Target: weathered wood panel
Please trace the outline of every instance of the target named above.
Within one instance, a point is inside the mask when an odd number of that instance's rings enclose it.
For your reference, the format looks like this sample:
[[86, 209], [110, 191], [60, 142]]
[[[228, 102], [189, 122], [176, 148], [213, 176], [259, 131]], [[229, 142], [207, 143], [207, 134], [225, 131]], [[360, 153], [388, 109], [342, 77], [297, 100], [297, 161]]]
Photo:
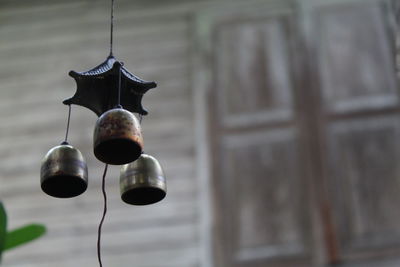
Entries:
[[400, 147], [397, 141], [400, 135], [399, 120], [398, 115], [378, 118], [374, 117], [361, 120], [356, 119], [334, 123], [330, 126], [329, 137], [329, 170], [330, 192], [333, 197], [340, 243], [344, 254], [364, 249], [375, 249], [393, 245], [399, 246], [400, 227], [398, 223], [400, 219], [400, 213], [396, 207], [396, 203], [400, 202], [400, 186], [398, 162], [400, 158]]
[[318, 63], [315, 71], [319, 81], [321, 101], [317, 106], [317, 121], [320, 134], [320, 154], [322, 159], [323, 175], [326, 180], [326, 188], [329, 198], [334, 227], [331, 241], [337, 242], [338, 255], [332, 260], [345, 262], [351, 265], [357, 263], [374, 266], [392, 266], [384, 261], [379, 262], [378, 257], [396, 257], [400, 247], [398, 241], [400, 215], [390, 207], [398, 200], [399, 182], [398, 158], [400, 151], [397, 142], [400, 136], [398, 127], [399, 105], [399, 92], [395, 68], [393, 34], [389, 13], [386, 7], [387, 1], [332, 1], [332, 3], [321, 2], [313, 7], [313, 27], [315, 35]]
[[216, 224], [214, 240], [216, 266], [259, 267], [274, 266], [307, 266], [311, 264], [311, 213], [306, 212], [309, 205], [307, 193], [307, 156], [304, 151], [301, 123], [297, 115], [295, 68], [295, 53], [292, 53], [292, 46], [295, 41], [295, 33], [291, 10], [284, 6], [275, 13], [267, 9], [249, 10], [241, 12], [232, 8], [232, 13], [225, 11], [205, 19], [210, 19], [209, 28], [211, 44], [209, 53], [215, 57], [206, 68], [214, 70], [210, 73], [209, 100], [212, 104], [210, 114], [211, 153], [213, 198], [215, 207], [214, 213]]
[[216, 86], [219, 102], [219, 114], [222, 118], [225, 127], [245, 126], [274, 121], [286, 121], [292, 119], [293, 114], [292, 83], [288, 57], [291, 56], [288, 52], [288, 23], [287, 18], [279, 18], [266, 21], [262, 20], [258, 22], [251, 21], [240, 23], [228, 23], [220, 26], [218, 37], [221, 47], [216, 56], [220, 64], [217, 68], [219, 73]]
[[222, 141], [221, 164], [220, 189], [221, 199], [225, 209], [220, 211], [224, 218], [224, 234], [226, 242], [225, 246], [231, 250], [230, 260], [226, 263], [230, 266], [257, 266], [257, 262], [263, 266], [276, 266], [280, 260], [284, 261], [288, 258], [303, 257], [308, 253], [308, 232], [305, 227], [304, 210], [306, 205], [304, 192], [305, 188], [299, 150], [299, 141], [296, 132], [291, 129], [280, 129], [276, 130], [225, 136]]
[[388, 108], [398, 106], [399, 102], [399, 95], [393, 73], [394, 67], [391, 39], [388, 35], [387, 23], [384, 18], [384, 10], [380, 3], [372, 4], [357, 4], [343, 4], [318, 9], [314, 25], [318, 28], [318, 34], [315, 35], [319, 49], [321, 87], [323, 95], [324, 104], [329, 112], [336, 113], [357, 112], [376, 109]]

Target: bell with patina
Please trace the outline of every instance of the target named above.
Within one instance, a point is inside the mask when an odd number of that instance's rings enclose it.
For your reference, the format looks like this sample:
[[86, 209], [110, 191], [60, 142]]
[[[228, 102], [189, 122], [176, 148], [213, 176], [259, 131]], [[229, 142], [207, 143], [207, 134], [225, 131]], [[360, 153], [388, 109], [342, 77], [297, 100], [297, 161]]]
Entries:
[[133, 205], [149, 205], [161, 201], [166, 195], [166, 179], [161, 166], [155, 158], [146, 154], [142, 154], [137, 160], [129, 164], [124, 165], [121, 169], [120, 178], [120, 182], [121, 198], [125, 203]]
[[143, 151], [143, 141], [140, 124], [137, 118], [130, 112], [121, 108], [114, 108], [102, 114], [97, 121], [94, 132], [94, 153], [97, 159], [105, 163], [115, 165], [121, 165], [129, 163], [137, 159]]
[[50, 149], [44, 158], [41, 165], [41, 188], [48, 195], [59, 198], [69, 198], [77, 196], [86, 191], [88, 184], [88, 172], [86, 162], [79, 150], [70, 145], [66, 141], [60, 145]]

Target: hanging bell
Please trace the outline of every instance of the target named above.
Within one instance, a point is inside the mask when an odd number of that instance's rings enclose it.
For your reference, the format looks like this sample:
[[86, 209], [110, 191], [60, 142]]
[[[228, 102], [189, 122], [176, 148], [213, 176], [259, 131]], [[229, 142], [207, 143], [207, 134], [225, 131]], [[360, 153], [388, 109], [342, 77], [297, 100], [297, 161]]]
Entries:
[[135, 205], [146, 205], [155, 203], [161, 201], [166, 195], [166, 179], [160, 164], [154, 157], [143, 153], [137, 160], [129, 164], [122, 166], [120, 176], [120, 182], [121, 198], [125, 203]]
[[80, 151], [67, 143], [68, 142], [64, 142], [60, 145], [55, 147], [48, 151], [41, 164], [41, 188], [48, 195], [59, 198], [69, 198], [77, 196], [86, 191], [88, 183], [88, 172], [86, 163]]
[[115, 108], [103, 113], [97, 121], [94, 132], [94, 153], [97, 159], [105, 163], [115, 165], [120, 165], [129, 163], [137, 159], [143, 151], [143, 142], [140, 124], [136, 117], [130, 112], [121, 108]]

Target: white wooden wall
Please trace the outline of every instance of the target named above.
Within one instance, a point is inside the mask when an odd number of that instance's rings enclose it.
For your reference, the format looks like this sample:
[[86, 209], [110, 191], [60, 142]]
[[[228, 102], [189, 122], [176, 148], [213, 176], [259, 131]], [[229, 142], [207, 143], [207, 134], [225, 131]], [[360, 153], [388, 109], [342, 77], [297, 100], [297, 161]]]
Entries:
[[[19, 267], [48, 267], [97, 266], [96, 249], [97, 227], [102, 211], [100, 184], [103, 165], [94, 158], [92, 150], [92, 133], [96, 118], [95, 114], [84, 108], [73, 106], [69, 143], [80, 149], [87, 159], [89, 170], [89, 187], [86, 193], [74, 199], [64, 200], [54, 199], [42, 193], [39, 184], [40, 163], [47, 150], [61, 142], [64, 136], [67, 108], [61, 102], [75, 93], [75, 81], [67, 75], [69, 70], [84, 71], [100, 63], [108, 56], [109, 28], [109, 1], [0, 1], [0, 197], [8, 208], [10, 228], [33, 222], [44, 223], [48, 228], [48, 234], [40, 240], [5, 254], [2, 266]], [[176, 1], [157, 1], [158, 5], [143, 1], [116, 1], [115, 56], [124, 62], [127, 68], [144, 79], [157, 81], [159, 87], [147, 93], [142, 102], [151, 114], [143, 119], [143, 129], [146, 152], [157, 157], [164, 168], [168, 181], [168, 193], [165, 200], [153, 206], [137, 207], [126, 205], [120, 200], [118, 176], [120, 168], [112, 166], [107, 178], [107, 189], [109, 197], [109, 212], [106, 219], [103, 234], [103, 256], [104, 266], [166, 267], [191, 267], [199, 265], [199, 254], [198, 209], [194, 160], [194, 140], [193, 117], [189, 65], [190, 18], [188, 8], [175, 9]]]

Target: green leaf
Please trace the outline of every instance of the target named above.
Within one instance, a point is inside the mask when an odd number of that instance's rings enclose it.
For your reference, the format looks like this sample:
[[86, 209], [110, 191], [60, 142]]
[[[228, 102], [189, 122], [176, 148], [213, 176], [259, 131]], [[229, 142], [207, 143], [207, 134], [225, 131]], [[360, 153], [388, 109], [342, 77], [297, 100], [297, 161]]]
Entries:
[[16, 229], [7, 233], [6, 239], [5, 242], [4, 250], [8, 250], [29, 242], [34, 240], [38, 238], [43, 235], [46, 231], [46, 230], [45, 226], [38, 224], [31, 224]]
[[4, 207], [1, 201], [0, 202], [0, 261], [1, 263], [1, 259], [2, 253], [5, 243], [7, 228], [7, 215]]

